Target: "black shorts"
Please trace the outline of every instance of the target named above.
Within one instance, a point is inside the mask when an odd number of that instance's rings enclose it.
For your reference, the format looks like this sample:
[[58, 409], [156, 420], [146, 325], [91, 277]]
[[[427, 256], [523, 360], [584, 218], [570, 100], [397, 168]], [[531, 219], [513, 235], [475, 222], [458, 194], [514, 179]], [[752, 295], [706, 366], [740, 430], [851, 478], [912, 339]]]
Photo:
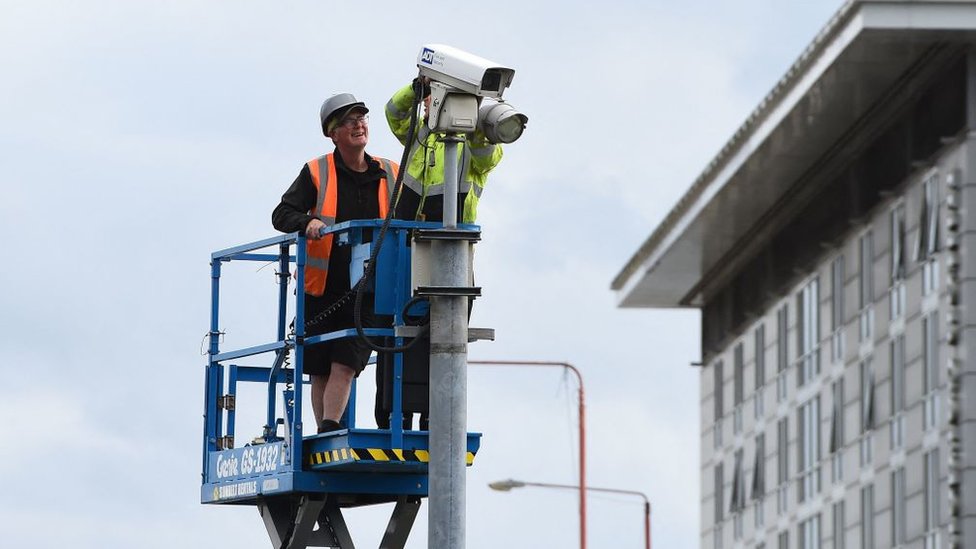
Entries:
[[[312, 345], [305, 346], [303, 368], [304, 374], [317, 375], [329, 375], [333, 362], [343, 364], [353, 369], [357, 376], [363, 371], [372, 351], [370, 347], [355, 334], [351, 336]], [[351, 294], [346, 301], [338, 309], [314, 324], [306, 324], [306, 337], [347, 329], [355, 329], [354, 312], [355, 294]], [[331, 294], [327, 292], [322, 296], [305, 295], [305, 314], [306, 322], [313, 320], [323, 311], [338, 301], [342, 294]], [[377, 327], [374, 311], [373, 293], [364, 293], [361, 305], [361, 316], [363, 328]]]

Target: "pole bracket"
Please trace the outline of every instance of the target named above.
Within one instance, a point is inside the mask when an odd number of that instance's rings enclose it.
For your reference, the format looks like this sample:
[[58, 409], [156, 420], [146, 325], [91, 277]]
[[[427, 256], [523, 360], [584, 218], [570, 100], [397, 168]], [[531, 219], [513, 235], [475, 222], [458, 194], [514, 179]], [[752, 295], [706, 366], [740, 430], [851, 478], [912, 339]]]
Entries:
[[481, 240], [481, 230], [452, 229], [442, 228], [440, 229], [417, 229], [414, 233], [414, 239], [419, 242], [432, 241], [462, 241], [477, 242]]
[[414, 296], [437, 297], [481, 297], [481, 287], [470, 287], [438, 286], [418, 286], [414, 291]]
[[[481, 340], [487, 340], [494, 341], [495, 337], [495, 330], [492, 328], [476, 328], [468, 327], [468, 343]], [[413, 338], [421, 336], [425, 331], [425, 327], [421, 326], [394, 326], [394, 337]]]

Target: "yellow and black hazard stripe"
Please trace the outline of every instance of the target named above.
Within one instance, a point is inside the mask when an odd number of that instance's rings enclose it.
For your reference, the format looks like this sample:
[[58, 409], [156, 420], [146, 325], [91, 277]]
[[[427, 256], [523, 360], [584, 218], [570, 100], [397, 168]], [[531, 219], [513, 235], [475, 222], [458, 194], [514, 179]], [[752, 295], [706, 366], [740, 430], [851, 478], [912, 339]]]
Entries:
[[334, 463], [340, 463], [358, 461], [349, 448], [342, 448], [328, 451], [311, 453], [308, 457], [308, 461], [309, 465], [316, 465]]
[[[359, 461], [396, 462], [429, 463], [429, 452], [425, 450], [386, 449], [380, 448], [342, 448], [328, 451], [311, 453], [308, 457], [308, 465], [317, 465], [335, 463], [343, 463]], [[469, 466], [473, 464], [475, 454], [471, 452], [466, 452], [466, 464]]]

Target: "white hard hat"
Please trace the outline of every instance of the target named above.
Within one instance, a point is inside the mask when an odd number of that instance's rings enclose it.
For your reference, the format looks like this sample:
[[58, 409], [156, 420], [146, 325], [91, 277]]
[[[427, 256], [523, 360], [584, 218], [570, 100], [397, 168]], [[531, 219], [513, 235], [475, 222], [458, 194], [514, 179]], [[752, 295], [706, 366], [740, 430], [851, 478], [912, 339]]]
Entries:
[[347, 93], [340, 93], [332, 96], [324, 101], [320, 109], [320, 120], [323, 132], [328, 137], [328, 123], [333, 119], [343, 119], [352, 109], [357, 108], [361, 109], [365, 113], [369, 113], [368, 109], [363, 102], [357, 100], [354, 95]]

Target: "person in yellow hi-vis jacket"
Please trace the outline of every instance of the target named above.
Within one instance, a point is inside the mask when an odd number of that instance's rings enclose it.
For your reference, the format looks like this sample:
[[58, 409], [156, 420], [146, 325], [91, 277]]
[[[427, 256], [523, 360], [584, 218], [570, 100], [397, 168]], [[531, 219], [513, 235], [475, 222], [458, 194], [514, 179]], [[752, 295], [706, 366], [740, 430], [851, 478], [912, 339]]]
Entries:
[[[437, 139], [442, 135], [430, 131], [425, 121], [419, 121], [414, 140], [410, 145], [410, 154], [407, 169], [403, 177], [404, 188], [396, 208], [397, 219], [441, 221], [443, 216], [444, 173], [445, 163], [444, 155], [445, 144]], [[481, 129], [465, 136], [465, 140], [458, 148], [459, 170], [460, 175], [457, 220], [462, 223], [475, 223], [477, 216], [477, 206], [486, 184], [488, 175], [501, 161], [503, 153], [501, 146], [489, 142]], [[411, 109], [418, 93], [424, 98], [425, 120], [430, 102], [430, 89], [425, 80], [419, 78], [395, 93], [386, 106], [386, 118], [391, 129], [400, 142], [405, 146], [410, 122]]]
[[[386, 118], [393, 133], [405, 147], [408, 135], [412, 108], [418, 94], [422, 97], [424, 105], [424, 120], [418, 121], [413, 142], [409, 144], [410, 150], [408, 163], [403, 178], [403, 188], [395, 209], [396, 219], [424, 221], [443, 221], [445, 157], [445, 144], [438, 139], [443, 135], [429, 131], [426, 121], [430, 105], [430, 88], [426, 79], [417, 78], [410, 84], [397, 91], [386, 105]], [[476, 222], [478, 204], [484, 190], [489, 173], [501, 162], [503, 154], [501, 145], [491, 143], [479, 128], [475, 133], [465, 135], [465, 141], [458, 146], [458, 170], [459, 176], [457, 221], [468, 224]], [[426, 381], [429, 374], [429, 339], [425, 336], [426, 341], [422, 341], [404, 353], [403, 391], [404, 428], [409, 429], [412, 423], [412, 412], [420, 412], [419, 428], [426, 431], [428, 410]], [[381, 353], [378, 358], [376, 374], [377, 390], [375, 405], [375, 418], [379, 428], [389, 428], [392, 381], [392, 355]]]

